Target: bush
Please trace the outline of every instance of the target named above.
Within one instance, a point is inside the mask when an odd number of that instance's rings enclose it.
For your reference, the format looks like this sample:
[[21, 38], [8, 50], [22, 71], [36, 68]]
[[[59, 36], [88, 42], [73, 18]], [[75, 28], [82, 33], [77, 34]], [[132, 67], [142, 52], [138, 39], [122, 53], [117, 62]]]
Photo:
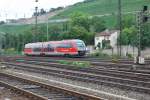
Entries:
[[120, 61], [116, 58], [113, 58], [112, 61], [114, 63], [118, 63]]
[[72, 61], [60, 60], [59, 63], [62, 64], [74, 66], [80, 68], [86, 68], [91, 66], [90, 62], [86, 61]]
[[127, 53], [126, 57], [127, 56], [129, 58], [133, 58], [132, 54]]
[[2, 53], [2, 55], [22, 55], [22, 53], [15, 50], [15, 48], [7, 48], [9, 49], [5, 49]]
[[89, 55], [92, 57], [100, 57], [105, 58], [109, 58], [109, 55], [104, 53], [101, 52], [103, 51], [97, 51]]
[[112, 58], [112, 62], [114, 63], [118, 63], [120, 61], [118, 59], [121, 57], [117, 55], [113, 55]]

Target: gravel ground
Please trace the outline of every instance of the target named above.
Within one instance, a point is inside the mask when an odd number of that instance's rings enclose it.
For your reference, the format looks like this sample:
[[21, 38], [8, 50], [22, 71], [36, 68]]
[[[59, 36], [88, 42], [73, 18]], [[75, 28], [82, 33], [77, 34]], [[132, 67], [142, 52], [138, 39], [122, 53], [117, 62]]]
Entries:
[[20, 95], [13, 93], [14, 92], [10, 90], [0, 86], [0, 100], [32, 100], [30, 99], [29, 99]]
[[[33, 77], [36, 76], [36, 78], [44, 79], [42, 81], [46, 79], [47, 79], [49, 84], [51, 84], [53, 84], [49, 82], [49, 81], [53, 81], [62, 82], [66, 84], [69, 84], [77, 86], [81, 86], [81, 88], [83, 87], [88, 88], [89, 90], [93, 90], [96, 92], [91, 92], [95, 95], [98, 95], [104, 98], [111, 100], [129, 100], [127, 99], [115, 99], [117, 98], [112, 99], [112, 95], [116, 95], [122, 97], [126, 97], [131, 98], [135, 100], [150, 100], [150, 95], [146, 94], [139, 93], [130, 91], [124, 91], [120, 89], [116, 88], [112, 88], [101, 85], [94, 84], [92, 83], [82, 82], [74, 80], [67, 79], [63, 78], [55, 77], [56, 76], [51, 76], [43, 74], [36, 73], [25, 71], [11, 69], [7, 70], [7, 72], [12, 74], [12, 72], [15, 72], [20, 73], [22, 74], [18, 76], [22, 76], [21, 75], [24, 77], [25, 75], [23, 74], [30, 75], [30, 77], [33, 76]], [[108, 95], [112, 94], [111, 95], [110, 97], [105, 94], [104, 96], [101, 92], [111, 93]], [[56, 83], [52, 83], [54, 84], [52, 85], [56, 85]], [[87, 92], [91, 93], [90, 91]], [[62, 86], [62, 85], [63, 84], [59, 85]], [[76, 90], [78, 91], [77, 88]], [[82, 91], [81, 89], [79, 90]], [[63, 87], [65, 87], [64, 85]], [[66, 88], [68, 88], [67, 86]], [[83, 92], [85, 92], [84, 90]], [[99, 93], [100, 91], [100, 95]]]

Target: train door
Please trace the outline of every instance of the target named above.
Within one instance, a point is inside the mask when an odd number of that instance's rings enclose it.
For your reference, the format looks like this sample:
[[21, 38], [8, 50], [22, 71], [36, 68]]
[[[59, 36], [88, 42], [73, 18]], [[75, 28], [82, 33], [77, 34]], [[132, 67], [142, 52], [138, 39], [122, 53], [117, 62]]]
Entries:
[[41, 51], [40, 55], [44, 56], [45, 54], [45, 45], [44, 44], [46, 43], [42, 42], [41, 45]]
[[54, 50], [55, 52], [54, 45], [53, 43], [52, 43], [47, 43], [45, 49], [46, 55], [54, 55]]
[[33, 44], [33, 53], [34, 51], [33, 55], [40, 55], [42, 50], [42, 44], [40, 43], [35, 43], [37, 44]]

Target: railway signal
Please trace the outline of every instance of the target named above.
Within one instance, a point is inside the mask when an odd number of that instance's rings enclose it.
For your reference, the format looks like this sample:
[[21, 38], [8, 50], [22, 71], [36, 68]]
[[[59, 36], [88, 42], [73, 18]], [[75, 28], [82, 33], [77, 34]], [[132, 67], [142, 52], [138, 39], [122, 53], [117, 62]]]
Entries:
[[149, 17], [148, 14], [148, 6], [144, 6], [143, 9], [143, 19], [142, 17], [143, 23], [146, 23], [147, 22]]
[[148, 22], [149, 17], [148, 12], [148, 6], [143, 6], [143, 10], [138, 13], [138, 21], [137, 19], [138, 25], [137, 24], [138, 28], [138, 56], [136, 58], [136, 63], [139, 64], [144, 63], [144, 58], [141, 57], [141, 36], [143, 35], [141, 35], [143, 31], [143, 27], [144, 23]]

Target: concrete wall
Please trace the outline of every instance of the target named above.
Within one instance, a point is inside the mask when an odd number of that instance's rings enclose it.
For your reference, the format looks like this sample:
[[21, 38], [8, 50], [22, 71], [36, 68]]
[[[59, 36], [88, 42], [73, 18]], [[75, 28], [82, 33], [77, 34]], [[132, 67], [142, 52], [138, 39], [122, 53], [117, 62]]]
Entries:
[[[131, 55], [136, 56], [138, 52], [138, 49], [136, 47], [128, 46], [122, 46], [121, 49], [121, 52], [122, 56], [126, 56], [128, 54], [126, 53], [131, 54], [133, 54]], [[112, 49], [107, 49], [103, 50], [103, 52], [109, 54], [110, 55], [114, 54], [118, 54], [120, 50], [120, 48], [116, 48], [118, 47], [116, 46]]]
[[111, 35], [109, 38], [110, 41], [110, 45], [111, 47], [115, 47], [117, 44], [117, 40], [118, 34], [119, 33], [115, 32], [112, 34]]
[[[136, 47], [128, 46], [122, 46], [121, 53], [122, 51], [122, 56], [126, 56], [127, 52], [128, 54], [132, 54], [132, 56], [137, 56], [138, 54], [138, 49]], [[118, 50], [116, 46], [115, 49], [114, 47], [112, 51], [112, 49], [103, 50], [103, 52], [110, 55], [114, 54], [118, 54], [118, 52], [119, 48]], [[146, 48], [146, 49], [141, 51], [141, 55], [144, 57], [148, 57], [149, 59], [150, 55], [150, 48]]]
[[[136, 47], [128, 46], [122, 46], [121, 52], [122, 50], [122, 56], [126, 56], [127, 52], [129, 54], [132, 54], [132, 56], [137, 56], [138, 54], [138, 49]], [[114, 54], [118, 54], [119, 53], [116, 45], [113, 49], [108, 49], [102, 50], [104, 54], [105, 53], [110, 55]], [[142, 50], [141, 55], [144, 57], [149, 57], [150, 59], [150, 48], [146, 48], [145, 50]], [[90, 53], [94, 51], [95, 51], [94, 48], [94, 46], [88, 46], [88, 47], [90, 51]]]
[[146, 48], [143, 52], [142, 50], [142, 56], [150, 58], [150, 48]]

